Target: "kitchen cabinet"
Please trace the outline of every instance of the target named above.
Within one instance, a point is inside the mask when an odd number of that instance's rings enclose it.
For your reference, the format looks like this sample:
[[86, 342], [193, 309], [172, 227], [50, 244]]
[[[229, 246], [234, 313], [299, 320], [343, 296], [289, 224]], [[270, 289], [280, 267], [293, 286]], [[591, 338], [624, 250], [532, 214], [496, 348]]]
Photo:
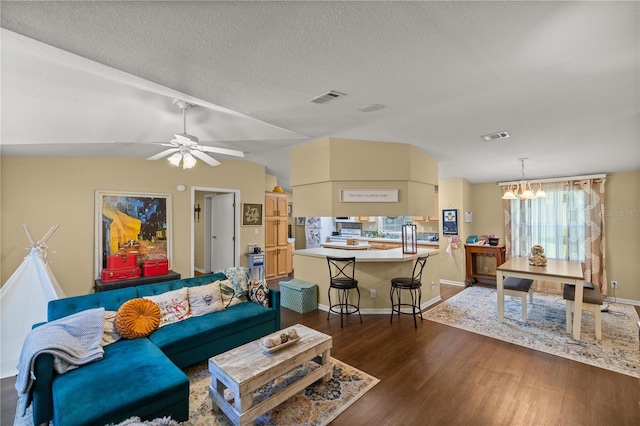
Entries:
[[275, 193], [267, 192], [265, 196], [265, 216], [270, 217], [287, 217], [288, 213], [288, 199], [287, 194], [279, 193]]
[[376, 218], [377, 217], [367, 216], [360, 216], [356, 217], [356, 220], [360, 222], [374, 222]]
[[270, 279], [288, 275], [287, 251], [290, 250], [288, 239], [288, 199], [286, 194], [274, 193], [267, 192], [265, 196], [265, 278]]
[[288, 276], [293, 270], [293, 259], [294, 243], [290, 243], [287, 245], [286, 254], [286, 265], [285, 272]]

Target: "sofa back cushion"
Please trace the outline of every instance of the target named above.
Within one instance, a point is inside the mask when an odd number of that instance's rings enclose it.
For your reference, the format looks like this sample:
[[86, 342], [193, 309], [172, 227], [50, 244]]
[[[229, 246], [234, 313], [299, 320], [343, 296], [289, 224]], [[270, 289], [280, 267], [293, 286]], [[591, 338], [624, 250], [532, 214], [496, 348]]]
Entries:
[[85, 310], [103, 307], [107, 311], [117, 311], [120, 306], [126, 301], [137, 297], [137, 291], [135, 287], [125, 288], [96, 293], [53, 300], [48, 303], [48, 308], [47, 317], [49, 322]]
[[198, 286], [212, 283], [218, 280], [223, 280], [227, 278], [224, 274], [209, 274], [190, 278], [175, 280], [144, 285], [136, 287], [138, 296], [139, 297], [153, 296], [186, 287]]

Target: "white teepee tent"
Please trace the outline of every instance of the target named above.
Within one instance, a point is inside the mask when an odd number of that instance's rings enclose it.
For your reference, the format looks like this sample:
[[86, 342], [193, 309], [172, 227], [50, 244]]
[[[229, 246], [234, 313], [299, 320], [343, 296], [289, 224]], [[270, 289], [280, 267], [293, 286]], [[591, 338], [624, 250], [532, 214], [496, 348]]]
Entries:
[[46, 260], [48, 250], [46, 243], [58, 227], [58, 225], [53, 226], [41, 240], [34, 242], [26, 226], [23, 225], [30, 243], [27, 255], [21, 264], [0, 290], [1, 314], [0, 324], [1, 328], [0, 341], [1, 354], [0, 358], [1, 378], [17, 375], [17, 366], [23, 343], [33, 324], [47, 320], [47, 305], [50, 300], [65, 297]]

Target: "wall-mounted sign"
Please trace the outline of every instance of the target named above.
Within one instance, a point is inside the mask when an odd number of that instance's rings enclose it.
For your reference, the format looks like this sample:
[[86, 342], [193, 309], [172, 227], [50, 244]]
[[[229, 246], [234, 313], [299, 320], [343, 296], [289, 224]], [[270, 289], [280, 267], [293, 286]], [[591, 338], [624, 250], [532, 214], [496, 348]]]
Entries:
[[398, 189], [342, 189], [340, 195], [340, 202], [367, 202], [371, 203], [388, 202], [398, 202]]
[[458, 209], [443, 209], [442, 213], [443, 235], [458, 235], [458, 219], [457, 215]]

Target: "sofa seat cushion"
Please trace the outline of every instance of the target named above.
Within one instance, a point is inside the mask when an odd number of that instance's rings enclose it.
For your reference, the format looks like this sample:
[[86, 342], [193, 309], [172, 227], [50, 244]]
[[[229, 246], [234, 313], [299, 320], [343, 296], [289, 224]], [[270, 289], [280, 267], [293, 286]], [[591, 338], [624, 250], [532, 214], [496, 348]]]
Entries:
[[150, 335], [149, 339], [160, 348], [169, 356], [202, 345], [206, 342], [223, 338], [234, 334], [238, 334], [245, 330], [255, 327], [259, 324], [275, 320], [275, 311], [254, 303], [244, 303], [232, 306], [224, 310], [196, 317], [192, 317], [184, 321], [166, 326], [157, 330]]
[[[167, 358], [161, 350], [147, 338], [131, 340], [121, 340], [104, 348], [105, 354], [103, 359], [55, 377], [53, 382], [54, 414], [53, 424], [57, 426], [72, 425], [101, 425], [119, 422], [134, 415], [142, 418], [162, 412], [167, 407], [186, 404], [188, 409], [189, 382], [187, 376]], [[172, 413], [166, 412], [166, 416], [182, 417], [181, 413]]]

